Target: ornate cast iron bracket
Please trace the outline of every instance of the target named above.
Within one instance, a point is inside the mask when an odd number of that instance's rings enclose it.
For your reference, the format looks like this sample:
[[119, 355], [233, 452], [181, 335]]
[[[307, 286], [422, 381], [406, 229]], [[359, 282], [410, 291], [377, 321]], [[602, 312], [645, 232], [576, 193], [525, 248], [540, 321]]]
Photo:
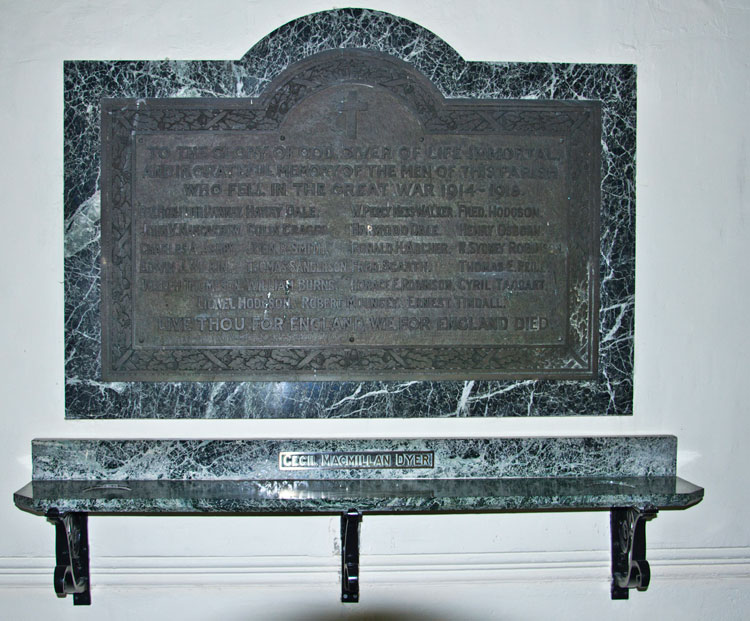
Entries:
[[61, 514], [57, 509], [50, 509], [46, 515], [47, 520], [55, 526], [56, 536], [56, 566], [54, 572], [54, 588], [57, 596], [62, 598], [73, 593], [73, 605], [90, 605], [89, 554], [87, 520], [87, 514], [75, 512]]
[[362, 514], [353, 508], [341, 515], [341, 528], [342, 586], [341, 601], [347, 603], [355, 603], [359, 601], [359, 548], [360, 526], [362, 519]]
[[[612, 508], [611, 513], [611, 538], [612, 570], [611, 599], [628, 599], [630, 589], [647, 590], [650, 580], [650, 568], [646, 558], [646, 543], [645, 528], [646, 522], [656, 517], [659, 512], [653, 508]], [[89, 549], [88, 542], [87, 514], [78, 512], [60, 513], [58, 509], [50, 509], [45, 516], [56, 528], [56, 566], [54, 572], [54, 588], [59, 598], [74, 594], [74, 605], [90, 605]], [[341, 515], [341, 602], [354, 603], [359, 602], [359, 559], [361, 512], [352, 508]]]
[[658, 512], [654, 509], [620, 508], [612, 508], [610, 521], [611, 527], [612, 578], [611, 591], [611, 599], [629, 599], [629, 590], [634, 588], [641, 592], [647, 590], [650, 580], [650, 569], [649, 564], [646, 560], [646, 537], [645, 530], [646, 522], [656, 517]]

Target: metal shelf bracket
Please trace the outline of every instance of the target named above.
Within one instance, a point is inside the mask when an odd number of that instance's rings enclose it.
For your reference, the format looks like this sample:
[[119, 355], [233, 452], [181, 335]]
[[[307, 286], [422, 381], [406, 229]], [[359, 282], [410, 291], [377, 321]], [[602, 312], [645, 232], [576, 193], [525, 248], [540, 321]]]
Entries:
[[649, 564], [646, 560], [646, 522], [657, 517], [658, 510], [650, 508], [613, 508], [610, 515], [612, 568], [611, 599], [615, 600], [628, 599], [630, 589], [636, 589], [641, 592], [647, 590], [650, 580], [650, 569]]
[[48, 511], [46, 515], [47, 520], [54, 525], [56, 533], [56, 564], [53, 581], [55, 591], [58, 597], [63, 598], [72, 593], [74, 605], [91, 605], [89, 570], [89, 554], [87, 520], [87, 513], [72, 512], [60, 514], [59, 510], [53, 508]]
[[362, 520], [362, 514], [355, 509], [351, 509], [341, 515], [341, 526], [342, 586], [341, 601], [345, 603], [355, 603], [359, 601], [359, 552], [360, 524]]

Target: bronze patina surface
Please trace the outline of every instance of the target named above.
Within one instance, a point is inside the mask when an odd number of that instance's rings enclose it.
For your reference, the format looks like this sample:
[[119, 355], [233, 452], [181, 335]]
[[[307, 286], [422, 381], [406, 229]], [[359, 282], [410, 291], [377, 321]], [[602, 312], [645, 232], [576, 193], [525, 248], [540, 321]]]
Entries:
[[598, 102], [475, 100], [444, 99], [426, 78], [405, 62], [376, 52], [343, 50], [321, 53], [287, 69], [258, 99], [107, 99], [102, 108], [102, 375], [108, 381], [595, 378], [597, 343], [601, 121]]

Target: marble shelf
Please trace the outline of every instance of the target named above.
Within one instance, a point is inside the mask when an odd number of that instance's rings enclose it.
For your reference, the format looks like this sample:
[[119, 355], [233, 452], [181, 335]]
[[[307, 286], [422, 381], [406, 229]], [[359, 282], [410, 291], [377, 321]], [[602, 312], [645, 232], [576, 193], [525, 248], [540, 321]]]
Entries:
[[630, 589], [646, 590], [650, 576], [645, 554], [645, 522], [654, 518], [659, 510], [688, 508], [703, 499], [703, 489], [676, 476], [676, 438], [669, 436], [462, 439], [332, 440], [54, 440], [35, 440], [32, 445], [33, 480], [13, 496], [17, 508], [45, 517], [56, 526], [58, 559], [54, 587], [60, 596], [72, 593], [76, 604], [89, 604], [87, 515], [341, 515], [342, 561], [342, 602], [359, 601], [359, 528], [363, 515], [499, 512], [610, 511], [612, 535], [612, 598], [626, 600]]
[[180, 481], [173, 480], [81, 481], [38, 481], [29, 483], [13, 496], [19, 509], [42, 515], [54, 508], [61, 512], [161, 514], [197, 514], [216, 513], [337, 514], [352, 508], [368, 513], [519, 511], [563, 510], [608, 510], [614, 507], [632, 506], [665, 509], [686, 508], [701, 501], [703, 489], [677, 477], [632, 477], [615, 479], [562, 477], [545, 478], [429, 480], [290, 480], [256, 481], [252, 480]]

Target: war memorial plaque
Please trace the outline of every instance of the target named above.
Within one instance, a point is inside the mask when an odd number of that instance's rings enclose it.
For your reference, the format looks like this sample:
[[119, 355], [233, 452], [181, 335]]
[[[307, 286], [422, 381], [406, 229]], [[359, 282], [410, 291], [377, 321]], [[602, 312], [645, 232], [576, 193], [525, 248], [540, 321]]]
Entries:
[[71, 60], [65, 62], [65, 371], [66, 419], [182, 418], [186, 419], [608, 416], [633, 414], [635, 276], [636, 66], [626, 64], [469, 61], [434, 33], [407, 19], [369, 9], [340, 9], [303, 16], [277, 28], [234, 60]]
[[105, 381], [267, 380], [591, 378], [596, 375], [601, 125], [599, 102], [444, 99], [427, 79], [404, 61], [376, 52], [344, 50], [320, 53], [287, 69], [256, 99], [104, 99], [102, 108], [102, 373]]

